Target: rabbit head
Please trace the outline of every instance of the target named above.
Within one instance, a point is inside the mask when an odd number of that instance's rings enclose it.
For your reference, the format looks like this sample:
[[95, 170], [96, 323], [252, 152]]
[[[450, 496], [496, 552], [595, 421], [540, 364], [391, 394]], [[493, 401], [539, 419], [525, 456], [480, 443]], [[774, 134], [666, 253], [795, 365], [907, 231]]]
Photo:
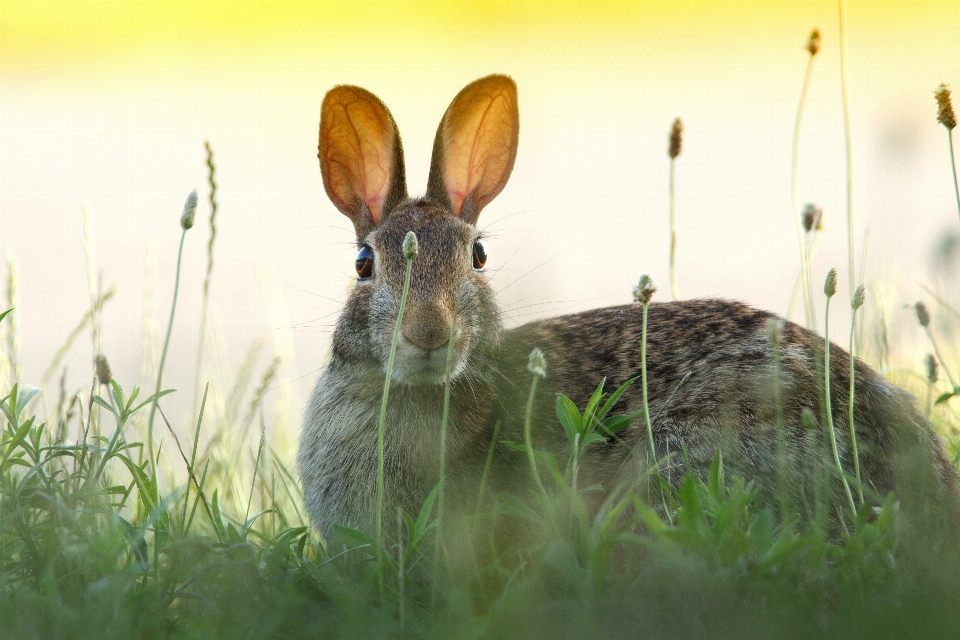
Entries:
[[481, 211], [503, 188], [512, 170], [517, 150], [519, 116], [515, 82], [505, 75], [491, 75], [468, 84], [453, 100], [442, 119], [435, 138], [426, 197], [412, 199], [407, 196], [402, 147], [396, 124], [386, 106], [372, 93], [355, 86], [337, 86], [326, 95], [322, 107], [318, 153], [325, 189], [331, 200], [353, 223], [359, 251], [356, 262], [358, 277], [333, 337], [333, 363], [354, 369], [354, 375], [384, 375], [405, 279], [406, 262], [401, 246], [408, 231], [416, 233], [420, 250], [413, 267], [392, 373], [392, 381], [412, 385], [441, 383], [445, 376], [449, 338], [455, 325], [452, 355], [451, 378], [467, 374], [478, 355], [497, 344], [501, 327], [493, 293], [482, 271], [486, 256], [475, 224]]

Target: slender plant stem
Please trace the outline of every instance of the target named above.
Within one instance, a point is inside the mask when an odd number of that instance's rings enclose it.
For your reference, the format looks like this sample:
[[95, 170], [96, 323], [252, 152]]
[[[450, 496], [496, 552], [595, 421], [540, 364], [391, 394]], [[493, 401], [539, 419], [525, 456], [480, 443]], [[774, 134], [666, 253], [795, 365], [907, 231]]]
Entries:
[[[797, 275], [794, 286], [792, 290], [786, 318], [789, 320], [792, 316], [798, 300], [802, 292], [806, 295], [803, 290], [804, 284], [804, 266], [810, 267], [809, 265], [815, 255], [822, 234], [815, 231], [812, 242], [808, 244], [804, 239], [801, 270]], [[806, 315], [806, 309], [811, 309], [811, 314], [815, 316], [815, 310], [805, 297], [804, 302]], [[809, 273], [806, 271], [807, 279], [809, 283]]]
[[500, 428], [500, 422], [498, 421], [494, 424], [494, 429], [484, 466], [479, 488], [476, 512], [479, 515], [488, 477], [496, 447]]
[[849, 97], [847, 72], [846, 31], [846, 0], [839, 0], [839, 28], [841, 85], [844, 122], [845, 155], [846, 173], [846, 203], [848, 242], [848, 257], [849, 289], [851, 296], [856, 286], [855, 250], [854, 241], [852, 154]]
[[456, 315], [454, 314], [449, 335], [444, 380], [444, 401], [441, 426], [440, 451], [438, 502], [436, 525], [436, 543], [434, 547], [433, 570], [433, 578], [431, 592], [431, 605], [436, 606], [436, 598], [437, 570], [439, 559], [444, 508], [446, 453], [446, 443], [451, 391], [451, 369], [454, 341], [456, 333]]
[[955, 196], [958, 210], [958, 214], [960, 214], [960, 185], [958, 185], [958, 179], [955, 159], [952, 133], [952, 129], [948, 128], [948, 139], [952, 172], [955, 190]]
[[771, 335], [771, 342], [773, 377], [773, 398], [775, 410], [775, 421], [777, 433], [777, 463], [778, 471], [777, 486], [781, 520], [785, 521], [787, 517], [788, 501], [786, 478], [787, 469], [784, 418], [780, 382], [782, 367], [779, 330]]
[[941, 353], [937, 343], [928, 325], [924, 329], [932, 345], [937, 358], [947, 377], [951, 387], [951, 391], [957, 392], [958, 387]]
[[401, 630], [405, 625], [405, 567], [404, 556], [403, 533], [403, 520], [401, 507], [397, 505], [398, 557], [398, 590], [399, 612], [399, 619]]
[[538, 473], [531, 435], [531, 425], [532, 411], [539, 377], [535, 372], [532, 376], [531, 390], [529, 394], [525, 413], [524, 432], [525, 443], [530, 467], [534, 479], [546, 504], [548, 499], [546, 491], [542, 483]]
[[[177, 302], [184, 243], [187, 229], [183, 229], [179, 246], [174, 289], [169, 320], [157, 374], [154, 395], [159, 394], [162, 387], [162, 377], [171, 337]], [[151, 405], [151, 410], [148, 425], [148, 449], [152, 473], [155, 480], [157, 479], [157, 464], [154, 446], [153, 425], [159, 397], [155, 397]], [[155, 484], [155, 498], [159, 497], [159, 485]]]
[[648, 399], [648, 388], [646, 358], [647, 336], [648, 310], [649, 302], [643, 302], [641, 346], [641, 382], [645, 421], [647, 429], [648, 441], [651, 457], [651, 464], [656, 465], [657, 459], [654, 444]]
[[850, 381], [849, 388], [848, 411], [850, 435], [859, 503], [863, 506], [864, 500], [860, 470], [854, 415], [855, 389], [855, 341], [857, 309], [852, 309], [849, 351], [849, 375]]
[[671, 291], [673, 300], [678, 300], [679, 298], [675, 267], [675, 261], [676, 243], [677, 237], [675, 225], [675, 166], [676, 158], [671, 157], [669, 171], [669, 212], [670, 234], [670, 245], [669, 264]]
[[378, 558], [378, 582], [382, 593], [384, 589], [383, 562], [383, 547], [382, 524], [384, 492], [384, 437], [386, 413], [394, 359], [403, 315], [409, 290], [413, 262], [413, 258], [407, 258], [405, 277], [399, 308], [391, 343], [387, 365], [378, 426], [377, 455], [377, 486], [375, 524], [376, 550]]
[[834, 425], [831, 397], [830, 376], [830, 353], [829, 330], [829, 317], [830, 299], [828, 295], [826, 304], [824, 338], [824, 379], [826, 407], [826, 412], [834, 462], [841, 480], [854, 518], [856, 514], [856, 506], [839, 457], [837, 440]]
[[807, 251], [804, 231], [802, 226], [798, 192], [798, 164], [800, 133], [803, 114], [811, 80], [815, 55], [810, 55], [809, 57], [798, 105], [793, 136], [791, 168], [791, 200], [798, 237], [801, 259], [801, 273], [804, 301], [806, 326], [811, 329], [813, 328], [812, 294], [809, 279], [809, 272]]

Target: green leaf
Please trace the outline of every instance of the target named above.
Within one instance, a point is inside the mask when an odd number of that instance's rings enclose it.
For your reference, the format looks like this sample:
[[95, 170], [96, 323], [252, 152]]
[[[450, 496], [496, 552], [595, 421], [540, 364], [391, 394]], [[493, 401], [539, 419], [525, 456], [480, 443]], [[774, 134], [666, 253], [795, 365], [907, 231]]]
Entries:
[[142, 531], [120, 516], [117, 516], [123, 530], [125, 537], [130, 545], [131, 549], [139, 564], [141, 571], [148, 571], [150, 563], [148, 546]]
[[1, 321], [9, 314], [15, 309], [11, 308], [1, 313], [0, 314], [0, 321]]
[[420, 540], [425, 532], [429, 518], [433, 510], [433, 506], [439, 493], [439, 483], [437, 483], [426, 499], [421, 508], [410, 537], [418, 541]]
[[126, 407], [123, 399], [123, 390], [121, 385], [112, 378], [109, 382], [112, 396], [117, 407], [121, 411]]
[[35, 417], [31, 417], [23, 423], [19, 427], [8, 444], [7, 451], [4, 457], [5, 458], [9, 457], [13, 452], [27, 436], [34, 421]]
[[603, 421], [600, 430], [610, 435], [614, 435], [622, 431], [637, 419], [644, 415], [644, 409], [639, 410], [625, 414], [612, 416]]
[[149, 512], [154, 506], [152, 495], [152, 483], [141, 467], [134, 462], [126, 455], [119, 454], [115, 456], [120, 459], [127, 468], [137, 486], [140, 497]]
[[512, 494], [505, 493], [500, 496], [501, 499], [498, 510], [502, 515], [511, 516], [526, 520], [534, 524], [539, 524], [543, 519], [532, 509], [528, 505]]
[[41, 390], [40, 388], [29, 385], [25, 385], [19, 388], [19, 393], [17, 397], [16, 408], [16, 412], [18, 416], [28, 404]]
[[528, 449], [525, 444], [517, 444], [511, 441], [501, 440], [500, 444], [513, 451], [522, 453], [526, 453]]
[[130, 413], [131, 414], [137, 411], [153, 401], [155, 399], [159, 400], [160, 398], [176, 391], [175, 389], [167, 389], [159, 392], [151, 396], [142, 402], [133, 409]]
[[595, 432], [586, 435], [583, 440], [581, 444], [581, 450], [585, 451], [591, 446], [599, 442], [606, 442], [605, 438], [601, 435]]
[[125, 410], [129, 415], [130, 408], [135, 400], [138, 396], [140, 392], [140, 387], [135, 387], [131, 393], [130, 396], [127, 400]]
[[624, 391], [635, 382], [639, 378], [635, 377], [630, 379], [618, 388], [610, 397], [598, 413], [598, 417], [602, 420], [615, 404]]
[[957, 394], [954, 390], [954, 392], [946, 392], [941, 395], [936, 399], [934, 404], [938, 405], [946, 402], [953, 397], [957, 396]]
[[103, 407], [113, 414], [117, 416], [116, 411], [113, 406], [101, 397], [98, 395], [93, 396], [93, 402]]
[[365, 532], [348, 526], [334, 525], [334, 532], [340, 537], [354, 540], [363, 544], [372, 547], [375, 545], [375, 541], [373, 537]]
[[562, 395], [558, 395], [556, 401], [556, 414], [567, 435], [570, 445], [573, 446], [575, 439], [576, 433], [582, 433], [583, 427], [583, 422], [582, 417], [575, 405], [567, 396]]
[[605, 384], [606, 378], [603, 378], [586, 406], [583, 415], [583, 424], [587, 425], [591, 425], [596, 414], [595, 413], [598, 406], [603, 396], [603, 388]]

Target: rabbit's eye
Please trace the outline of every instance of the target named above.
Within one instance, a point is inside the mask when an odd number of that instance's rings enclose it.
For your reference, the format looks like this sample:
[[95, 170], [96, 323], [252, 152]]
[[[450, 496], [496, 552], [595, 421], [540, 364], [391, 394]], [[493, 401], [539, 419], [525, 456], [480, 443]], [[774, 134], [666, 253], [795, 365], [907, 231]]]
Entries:
[[479, 270], [483, 269], [487, 260], [487, 253], [482, 241], [478, 240], [474, 242], [473, 249], [473, 265], [474, 269]]
[[373, 273], [373, 253], [369, 246], [364, 245], [360, 250], [357, 255], [355, 264], [357, 273], [360, 279], [366, 279], [371, 277]]

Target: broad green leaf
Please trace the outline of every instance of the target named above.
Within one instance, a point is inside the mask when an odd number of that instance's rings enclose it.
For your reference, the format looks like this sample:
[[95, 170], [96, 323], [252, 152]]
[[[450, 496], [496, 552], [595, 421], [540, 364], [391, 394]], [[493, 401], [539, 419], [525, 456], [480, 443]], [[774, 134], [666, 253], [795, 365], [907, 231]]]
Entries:
[[19, 388], [19, 393], [17, 397], [16, 410], [18, 416], [27, 405], [41, 390], [40, 388], [29, 385], [25, 385]]
[[605, 438], [601, 435], [595, 432], [586, 435], [581, 445], [581, 450], [585, 451], [594, 444], [601, 442], [606, 442]]
[[644, 415], [644, 410], [641, 409], [636, 411], [625, 414], [612, 416], [603, 421], [600, 430], [613, 435], [618, 433], [626, 428], [638, 418]]
[[576, 434], [582, 432], [582, 418], [574, 403], [567, 397], [563, 395], [558, 395], [556, 401], [555, 410], [558, 418], [566, 433], [569, 442], [572, 446], [574, 442]]
[[947, 402], [958, 394], [955, 392], [947, 392], [942, 394], [936, 399], [934, 404], [938, 405]]
[[596, 414], [596, 410], [603, 396], [603, 389], [606, 379], [607, 378], [603, 378], [585, 407], [583, 414], [583, 422], [586, 426], [592, 424]]

